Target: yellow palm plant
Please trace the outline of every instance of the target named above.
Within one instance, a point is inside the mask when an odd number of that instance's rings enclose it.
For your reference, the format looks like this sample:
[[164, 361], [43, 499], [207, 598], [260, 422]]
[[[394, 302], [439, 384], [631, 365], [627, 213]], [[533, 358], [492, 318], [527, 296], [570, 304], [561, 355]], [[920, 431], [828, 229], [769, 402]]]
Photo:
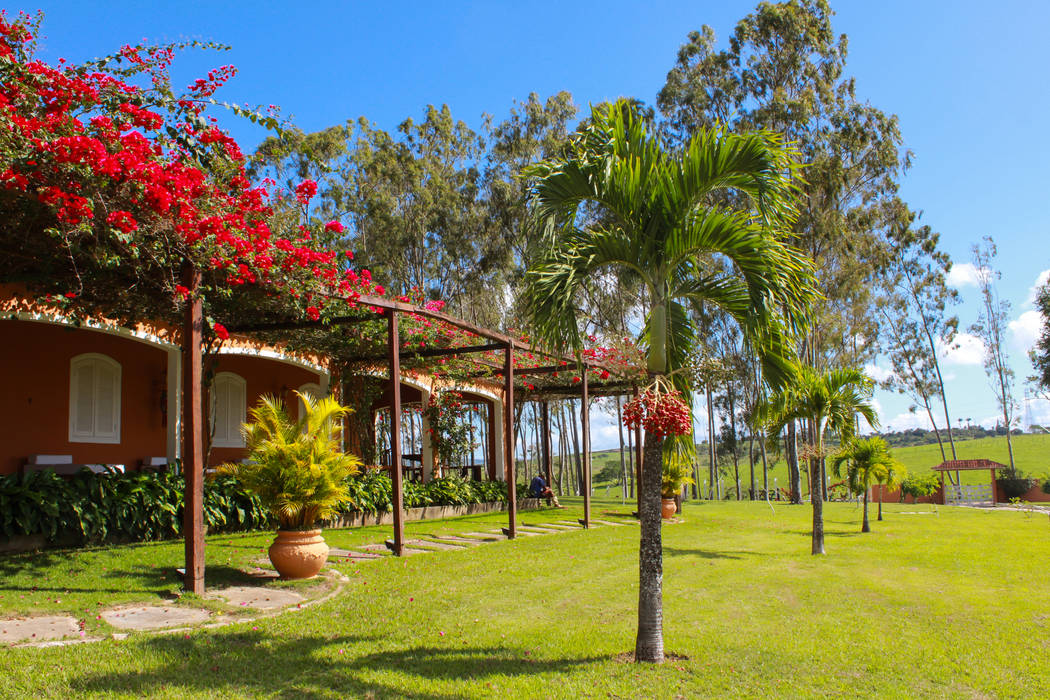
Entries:
[[362, 462], [356, 457], [340, 450], [341, 419], [351, 411], [331, 398], [316, 399], [309, 395], [296, 392], [301, 400], [302, 414], [298, 421], [292, 420], [279, 399], [266, 395], [250, 413], [251, 421], [241, 426], [249, 453], [248, 462], [222, 464], [220, 471], [234, 476], [247, 488], [257, 494], [276, 519], [281, 530], [305, 530], [336, 513], [341, 505], [350, 503], [346, 478], [358, 471]]

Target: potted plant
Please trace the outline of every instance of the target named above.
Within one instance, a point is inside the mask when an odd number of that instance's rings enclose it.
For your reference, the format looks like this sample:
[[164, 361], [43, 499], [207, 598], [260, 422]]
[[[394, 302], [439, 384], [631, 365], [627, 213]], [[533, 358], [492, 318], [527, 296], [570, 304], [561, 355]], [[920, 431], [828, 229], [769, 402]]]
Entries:
[[664, 519], [671, 519], [677, 511], [676, 496], [680, 493], [683, 486], [695, 483], [691, 476], [691, 467], [687, 460], [677, 455], [664, 458], [662, 469], [662, 505], [661, 514]]
[[248, 461], [221, 465], [220, 472], [233, 475], [248, 489], [256, 493], [277, 522], [278, 527], [276, 539], [269, 549], [270, 560], [282, 577], [288, 579], [309, 578], [317, 574], [326, 561], [329, 549], [316, 523], [333, 515], [343, 505], [351, 502], [346, 479], [358, 470], [360, 462], [355, 456], [343, 453], [338, 447], [342, 419], [349, 411], [330, 398], [316, 399], [309, 395], [296, 392], [301, 400], [301, 418], [296, 422], [289, 417], [281, 401], [273, 397], [263, 397], [251, 413], [251, 421], [241, 426], [249, 453]]

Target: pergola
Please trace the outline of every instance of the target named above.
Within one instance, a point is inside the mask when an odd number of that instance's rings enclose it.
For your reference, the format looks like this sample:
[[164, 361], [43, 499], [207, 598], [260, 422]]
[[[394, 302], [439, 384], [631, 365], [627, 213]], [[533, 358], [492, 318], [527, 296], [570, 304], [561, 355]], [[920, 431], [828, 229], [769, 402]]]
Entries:
[[947, 460], [931, 469], [940, 473], [942, 500], [946, 501], [945, 484], [945, 472], [956, 472], [956, 483], [959, 483], [959, 471], [989, 470], [991, 477], [991, 498], [993, 506], [997, 503], [996, 492], [996, 470], [1006, 468], [1006, 465], [987, 459], [973, 459], [969, 460]]
[[[395, 556], [404, 554], [404, 517], [400, 388], [404, 364], [447, 374], [450, 361], [461, 379], [501, 387], [503, 395], [503, 461], [508, 503], [508, 525], [503, 531], [510, 540], [518, 535], [515, 460], [515, 396], [541, 402], [541, 461], [547, 480], [551, 484], [552, 450], [548, 402], [555, 399], [581, 398], [584, 517], [579, 521], [586, 529], [591, 524], [590, 483], [591, 478], [589, 401], [592, 397], [637, 394], [646, 374], [634, 367], [617, 365], [589, 350], [572, 357], [533, 346], [526, 339], [487, 329], [430, 308], [376, 296], [360, 295], [351, 302], [333, 294], [331, 302], [345, 304], [346, 314], [316, 320], [262, 313], [248, 323], [227, 323], [229, 332], [284, 343], [289, 347], [331, 353], [342, 366], [372, 372], [384, 368], [391, 388], [390, 437], [393, 491], [393, 538], [386, 543]], [[183, 328], [183, 435], [182, 458], [186, 484], [184, 531], [186, 560], [185, 589], [198, 593], [204, 592], [203, 472], [205, 419], [202, 394], [202, 309], [199, 299], [186, 304]], [[437, 342], [408, 345], [403, 339], [406, 318], [410, 332], [438, 328]], [[640, 427], [635, 429], [636, 483], [641, 483], [642, 437]], [[188, 269], [184, 284], [193, 291], [199, 283], [199, 275]]]

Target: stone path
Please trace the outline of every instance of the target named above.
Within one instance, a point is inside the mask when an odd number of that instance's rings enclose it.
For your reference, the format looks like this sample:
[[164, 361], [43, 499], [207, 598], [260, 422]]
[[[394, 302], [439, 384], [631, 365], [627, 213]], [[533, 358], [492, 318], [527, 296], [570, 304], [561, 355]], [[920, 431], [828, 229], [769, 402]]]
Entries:
[[[112, 634], [116, 638], [125, 638], [128, 632], [168, 632], [200, 626], [213, 627], [296, 609], [334, 597], [342, 587], [342, 582], [319, 599], [310, 600], [295, 591], [263, 586], [234, 586], [209, 592], [207, 598], [223, 602], [228, 607], [224, 612], [181, 605], [124, 605], [100, 611], [100, 618], [120, 632]], [[53, 615], [0, 619], [0, 645], [48, 646], [98, 640], [94, 638], [86, 638], [80, 622], [74, 616]], [[461, 535], [425, 535], [428, 539], [414, 538], [405, 541], [404, 554], [412, 555], [461, 550], [508, 539], [500, 528], [482, 532], [468, 532]], [[368, 543], [352, 549], [330, 548], [329, 561], [351, 561], [359, 563], [386, 558], [392, 554], [384, 543]], [[517, 534], [529, 537], [556, 534], [584, 529], [578, 522], [563, 520], [558, 522], [518, 523]], [[277, 578], [273, 570], [256, 567], [248, 572], [261, 581]], [[609, 526], [618, 527], [632, 523], [591, 519], [591, 527]], [[330, 568], [327, 577], [348, 581], [346, 577]]]

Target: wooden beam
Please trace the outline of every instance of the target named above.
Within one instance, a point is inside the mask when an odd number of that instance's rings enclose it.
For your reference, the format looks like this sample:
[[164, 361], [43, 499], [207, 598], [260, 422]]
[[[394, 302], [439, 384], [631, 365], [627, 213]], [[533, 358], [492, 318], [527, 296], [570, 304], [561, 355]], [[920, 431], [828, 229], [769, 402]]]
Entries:
[[186, 590], [198, 595], [205, 594], [204, 571], [205, 567], [203, 517], [203, 458], [204, 454], [203, 433], [204, 416], [202, 390], [202, 344], [203, 322], [202, 302], [199, 293], [201, 278], [200, 272], [188, 260], [183, 263], [183, 283], [190, 291], [185, 305], [182, 341], [183, 365], [182, 468], [185, 486], [183, 526], [185, 553], [184, 585]]
[[[401, 351], [400, 355], [400, 359], [408, 359], [416, 357], [436, 357], [492, 351], [501, 349], [505, 346], [500, 343], [489, 343], [489, 344], [451, 348], [432, 348], [416, 350]], [[388, 354], [353, 358], [354, 361], [380, 361], [388, 359]]]
[[514, 539], [516, 535], [516, 490], [514, 416], [514, 377], [513, 356], [514, 344], [512, 340], [506, 346], [504, 352], [504, 414], [503, 419], [505, 478], [508, 491], [508, 512], [509, 524], [503, 531], [509, 539]]
[[391, 458], [392, 466], [393, 514], [394, 536], [392, 542], [388, 540], [387, 545], [396, 556], [402, 556], [404, 547], [403, 496], [403, 477], [401, 461], [401, 378], [399, 356], [397, 349], [399, 345], [397, 310], [391, 310], [387, 312], [388, 324], [388, 355], [390, 378], [392, 388], [390, 430]]
[[590, 442], [589, 398], [588, 387], [588, 374], [584, 370], [581, 381], [581, 423], [584, 482], [583, 486], [584, 518], [580, 521], [584, 528], [589, 528], [591, 501], [591, 465]]

